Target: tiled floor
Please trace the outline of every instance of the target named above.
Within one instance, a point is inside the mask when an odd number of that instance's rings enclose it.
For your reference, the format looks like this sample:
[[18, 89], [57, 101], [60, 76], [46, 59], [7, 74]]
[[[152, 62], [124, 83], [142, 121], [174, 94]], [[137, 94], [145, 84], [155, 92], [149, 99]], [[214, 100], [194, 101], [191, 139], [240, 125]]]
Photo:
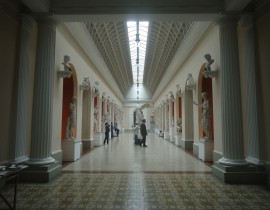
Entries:
[[[69, 210], [95, 210], [101, 209], [106, 210], [112, 209], [116, 210], [127, 209], [141, 210], [154, 209], [208, 209], [231, 209], [235, 210], [242, 209], [270, 209], [270, 192], [266, 187], [258, 185], [232, 185], [224, 184], [212, 176], [209, 164], [206, 164], [186, 152], [180, 148], [154, 135], [149, 135], [147, 141], [149, 147], [145, 148], [133, 145], [132, 135], [123, 133], [119, 138], [115, 138], [107, 145], [95, 148], [76, 162], [67, 164], [63, 169], [63, 175], [46, 184], [19, 184], [17, 204], [17, 209], [22, 210], [54, 210], [58, 209]], [[12, 191], [8, 189], [5, 193], [8, 198], [12, 200]], [[3, 203], [0, 200], [0, 209], [4, 207]]]

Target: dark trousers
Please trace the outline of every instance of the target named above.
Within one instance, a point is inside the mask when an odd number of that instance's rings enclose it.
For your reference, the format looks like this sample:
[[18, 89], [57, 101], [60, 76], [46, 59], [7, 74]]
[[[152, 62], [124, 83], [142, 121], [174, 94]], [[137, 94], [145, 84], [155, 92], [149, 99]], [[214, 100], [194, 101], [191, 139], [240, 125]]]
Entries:
[[146, 135], [142, 135], [142, 139], [141, 144], [143, 144], [144, 147], [146, 144]]
[[104, 145], [106, 142], [106, 140], [108, 145], [109, 137], [109, 133], [105, 133]]

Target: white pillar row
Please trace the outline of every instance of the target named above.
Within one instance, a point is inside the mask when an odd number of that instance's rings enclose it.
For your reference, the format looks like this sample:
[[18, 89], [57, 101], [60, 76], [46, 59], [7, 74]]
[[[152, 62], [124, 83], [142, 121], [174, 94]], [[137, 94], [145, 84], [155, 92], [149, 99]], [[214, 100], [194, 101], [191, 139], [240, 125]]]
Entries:
[[102, 123], [103, 125], [102, 119], [103, 121], [102, 109], [103, 111], [103, 105], [102, 100], [103, 102], [103, 97], [101, 96], [102, 97], [98, 97], [97, 102], [99, 104], [97, 104], [99, 112], [98, 110], [98, 132], [101, 132], [99, 133], [103, 132], [103, 127]]
[[242, 123], [242, 115], [241, 98], [240, 81], [239, 60], [238, 51], [237, 28], [237, 20], [235, 17], [231, 17], [227, 16], [222, 18], [218, 21], [219, 26], [220, 38], [220, 48], [222, 80], [221, 94], [222, 126], [223, 127], [222, 132], [223, 156], [218, 162], [223, 165], [236, 166], [246, 165], [247, 163], [244, 158], [243, 132]]
[[170, 138], [170, 142], [174, 142], [174, 131], [175, 123], [173, 114], [174, 110], [174, 100], [173, 96], [171, 96], [169, 102], [169, 130]]
[[171, 128], [172, 126], [172, 99], [170, 98], [168, 102], [168, 127]]
[[164, 100], [162, 103], [162, 108], [161, 106], [162, 112], [162, 131], [164, 135], [165, 129], [165, 116], [166, 104]]
[[178, 96], [177, 94], [174, 100], [174, 108], [173, 106], [174, 110], [174, 133], [175, 135], [177, 131], [176, 130], [178, 117], [179, 113], [178, 107], [179, 99], [178, 101]]
[[165, 107], [165, 131], [168, 132], [169, 130], [169, 102], [170, 101], [166, 100]]
[[[96, 125], [95, 125], [94, 110], [95, 112], [94, 102], [95, 94], [94, 96], [93, 91], [90, 95], [90, 140], [93, 140], [94, 138], [94, 126], [96, 126], [98, 127], [97, 124], [98, 124], [96, 121]], [[98, 130], [97, 127], [96, 130]]]
[[102, 126], [101, 124], [102, 131], [100, 132], [104, 133], [105, 131], [105, 124], [106, 120], [105, 116], [106, 112], [106, 101], [105, 97], [102, 97], [102, 114], [103, 112], [102, 117]]
[[115, 109], [114, 105], [111, 101], [111, 106], [110, 104], [111, 108], [111, 118], [114, 125], [115, 123], [115, 118], [114, 120], [115, 116], [115, 112], [114, 109]]
[[52, 131], [52, 118], [53, 98], [53, 94], [54, 76], [56, 75], [55, 66], [55, 50], [56, 28], [56, 24], [54, 20], [49, 18], [44, 17], [37, 20], [38, 26], [38, 37], [37, 41], [36, 62], [35, 77], [34, 90], [33, 103], [32, 126], [31, 146], [30, 155], [30, 159], [28, 162], [29, 165], [47, 165], [55, 162], [55, 159], [51, 157]]
[[28, 118], [28, 109], [27, 105], [29, 97], [28, 95], [29, 77], [29, 61], [30, 53], [29, 49], [30, 35], [30, 30], [33, 26], [35, 22], [30, 16], [24, 15], [21, 18], [21, 25], [20, 44], [20, 48], [18, 76], [18, 83], [17, 92], [18, 98], [16, 106], [16, 125], [14, 143], [13, 159], [14, 163], [19, 163], [24, 162], [29, 158], [26, 154], [26, 148], [28, 124], [29, 119]]
[[247, 112], [247, 121], [248, 126], [247, 130], [248, 146], [248, 157], [245, 159], [249, 162], [256, 165], [262, 165], [263, 163], [261, 142], [262, 138], [259, 123], [260, 125], [260, 118], [258, 112], [258, 93], [259, 93], [257, 81], [258, 75], [257, 77], [256, 70], [257, 66], [255, 60], [255, 48], [254, 43], [255, 45], [254, 34], [254, 22], [252, 14], [248, 14], [242, 18], [241, 24], [244, 29], [245, 49], [246, 54], [245, 63], [246, 64], [245, 69], [245, 74], [244, 72], [245, 77], [244, 84], [246, 88], [246, 95], [245, 100], [246, 98]]

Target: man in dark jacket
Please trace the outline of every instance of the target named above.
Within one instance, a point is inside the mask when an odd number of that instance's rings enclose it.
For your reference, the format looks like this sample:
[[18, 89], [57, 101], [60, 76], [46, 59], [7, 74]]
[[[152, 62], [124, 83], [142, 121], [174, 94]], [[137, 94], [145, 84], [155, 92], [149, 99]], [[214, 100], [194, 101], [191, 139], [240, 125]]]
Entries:
[[145, 122], [146, 124], [146, 120], [144, 119], [143, 118], [142, 123], [140, 127], [140, 132], [142, 136], [142, 140], [140, 144], [141, 147], [143, 143], [143, 147], [147, 147], [146, 143], [145, 145], [146, 141], [146, 137], [147, 133]]
[[109, 143], [109, 139], [110, 125], [107, 123], [105, 123], [105, 135], [104, 144], [105, 144], [107, 140], [107, 144], [109, 144], [108, 141]]

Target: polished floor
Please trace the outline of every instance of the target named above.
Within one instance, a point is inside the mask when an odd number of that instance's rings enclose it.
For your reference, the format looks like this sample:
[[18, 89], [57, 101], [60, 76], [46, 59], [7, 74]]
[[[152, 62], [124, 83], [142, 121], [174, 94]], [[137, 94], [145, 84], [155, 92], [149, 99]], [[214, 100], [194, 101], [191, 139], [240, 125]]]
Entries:
[[[181, 148], [153, 134], [148, 134], [146, 148], [134, 145], [132, 133], [124, 133], [117, 137], [113, 138], [108, 144], [93, 148], [82, 156], [77, 162], [63, 163], [63, 174], [48, 183], [42, 184], [20, 183], [18, 188], [17, 209], [22, 210], [94, 210], [103, 209], [126, 210], [131, 209], [135, 210], [170, 209], [231, 209], [235, 210], [244, 209], [270, 209], [270, 191], [265, 186], [257, 185], [234, 185], [224, 184], [211, 175], [211, 164], [203, 162]], [[12, 201], [12, 190], [8, 188], [3, 193]], [[5, 208], [4, 204], [0, 201], [0, 209]]]

